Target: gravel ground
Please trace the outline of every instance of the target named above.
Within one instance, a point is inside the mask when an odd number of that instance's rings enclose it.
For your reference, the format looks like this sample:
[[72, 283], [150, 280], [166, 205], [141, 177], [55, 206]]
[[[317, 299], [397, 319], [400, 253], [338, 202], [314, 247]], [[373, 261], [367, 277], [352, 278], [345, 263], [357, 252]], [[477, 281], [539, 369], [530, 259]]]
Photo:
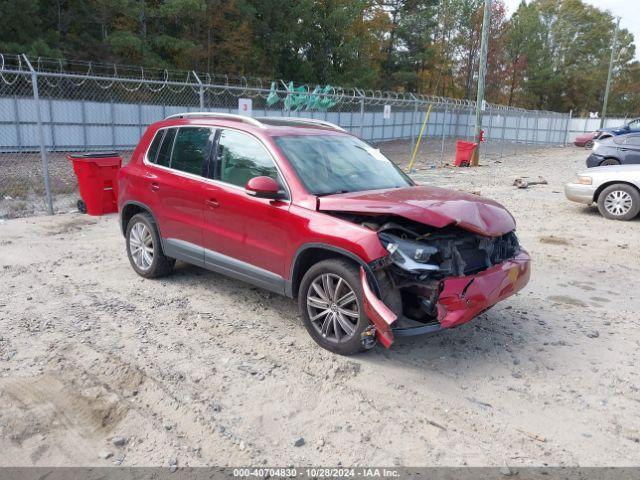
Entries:
[[[129, 267], [115, 215], [97, 218], [74, 214], [0, 221], [0, 466], [13, 465], [361, 465], [414, 466], [637, 465], [640, 456], [639, 325], [640, 297], [631, 293], [639, 275], [640, 218], [628, 223], [604, 220], [595, 209], [566, 202], [561, 185], [583, 166], [585, 150], [567, 148], [494, 160], [474, 169], [419, 169], [414, 176], [419, 181], [478, 193], [501, 201], [517, 217], [519, 237], [533, 258], [532, 280], [524, 290], [464, 326], [436, 335], [400, 341], [389, 351], [379, 347], [363, 355], [347, 358], [333, 355], [317, 347], [300, 324], [295, 302], [195, 267], [179, 264], [172, 276], [154, 282], [140, 278]], [[541, 175], [550, 183], [519, 190], [510, 185], [516, 177]], [[400, 160], [407, 151], [392, 152]]]

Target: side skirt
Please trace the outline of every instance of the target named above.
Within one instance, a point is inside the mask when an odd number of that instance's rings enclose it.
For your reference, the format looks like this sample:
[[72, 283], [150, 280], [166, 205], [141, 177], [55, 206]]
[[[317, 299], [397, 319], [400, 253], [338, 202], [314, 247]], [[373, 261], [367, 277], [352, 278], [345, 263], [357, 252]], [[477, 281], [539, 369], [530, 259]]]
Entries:
[[280, 294], [285, 294], [285, 282], [284, 278], [272, 272], [223, 254], [177, 239], [164, 239], [164, 253], [168, 256], [231, 277]]

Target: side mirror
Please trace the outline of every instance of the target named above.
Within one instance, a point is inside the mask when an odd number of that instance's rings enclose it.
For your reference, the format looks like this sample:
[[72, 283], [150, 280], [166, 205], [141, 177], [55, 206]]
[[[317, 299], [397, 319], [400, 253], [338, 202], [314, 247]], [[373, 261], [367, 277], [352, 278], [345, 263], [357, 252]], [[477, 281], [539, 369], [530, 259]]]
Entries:
[[280, 188], [277, 182], [273, 178], [265, 176], [260, 176], [249, 179], [245, 186], [245, 192], [249, 195], [257, 198], [270, 199], [274, 199], [278, 198]]

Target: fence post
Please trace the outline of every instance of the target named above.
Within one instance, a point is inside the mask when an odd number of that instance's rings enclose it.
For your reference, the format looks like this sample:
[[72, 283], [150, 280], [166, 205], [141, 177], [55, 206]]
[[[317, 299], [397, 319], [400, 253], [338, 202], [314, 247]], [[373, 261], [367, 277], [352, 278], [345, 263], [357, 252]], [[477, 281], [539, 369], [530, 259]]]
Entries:
[[363, 94], [364, 93], [359, 92], [360, 94], [360, 112], [359, 133], [359, 137], [363, 139], [364, 139], [363, 134], [364, 122], [365, 112], [364, 107], [365, 109], [365, 98]]
[[81, 114], [82, 128], [83, 142], [83, 146], [84, 150], [88, 150], [88, 140], [86, 122], [87, 124], [86, 113], [86, 109], [85, 100], [81, 100]]
[[571, 109], [567, 118], [566, 125], [565, 133], [564, 137], [563, 146], [566, 147], [567, 145], [567, 138], [569, 134], [570, 124], [572, 120], [572, 109]]
[[15, 121], [16, 133], [16, 138], [18, 147], [21, 154], [23, 150], [22, 133], [22, 123], [20, 118], [20, 114], [18, 102], [17, 95], [14, 95], [13, 99], [14, 109], [16, 117]]
[[33, 92], [33, 96], [36, 109], [36, 116], [38, 131], [38, 138], [39, 142], [45, 188], [46, 195], [47, 209], [49, 215], [53, 215], [53, 203], [49, 175], [48, 158], [45, 145], [44, 129], [42, 121], [42, 116], [40, 106], [38, 83], [38, 75], [25, 54], [22, 54], [23, 57], [31, 73]]
[[203, 84], [195, 71], [192, 71], [193, 74], [199, 86], [199, 103], [200, 109], [204, 109], [204, 88]]
[[545, 145], [547, 145], [547, 146], [551, 143], [550, 141], [550, 137], [552, 126], [552, 119], [556, 118], [552, 116], [547, 116], [546, 126], [546, 130]]
[[409, 146], [409, 151], [412, 152], [413, 148], [417, 140], [416, 122], [416, 118], [418, 109], [418, 100], [411, 92], [410, 94], [413, 99], [414, 104], [414, 108], [412, 113], [411, 128], [411, 134], [412, 142]]
[[112, 140], [112, 146], [115, 151], [116, 149], [116, 130], [115, 109], [115, 105], [113, 97], [113, 92], [109, 92], [111, 93], [110, 98], [110, 117], [111, 123], [110, 127]]
[[445, 138], [445, 121], [447, 117], [448, 111], [448, 104], [445, 104], [445, 107], [443, 119], [442, 133], [441, 140], [441, 148], [439, 164], [441, 166], [443, 163], [444, 148]]
[[489, 144], [490, 141], [493, 147], [493, 141], [491, 138], [493, 127], [492, 129], [493, 117], [493, 107], [487, 103], [487, 107], [489, 108], [489, 124], [485, 131], [486, 135], [485, 140], [486, 145], [483, 151], [483, 160], [486, 162]]
[[507, 111], [506, 109], [503, 118], [501, 133], [500, 152], [500, 159], [504, 158], [503, 157], [505, 135], [505, 133], [507, 121]]
[[514, 155], [516, 155], [518, 150], [519, 139], [520, 131], [520, 126], [522, 118], [522, 111], [519, 111], [517, 120], [516, 125], [515, 139], [514, 146]]

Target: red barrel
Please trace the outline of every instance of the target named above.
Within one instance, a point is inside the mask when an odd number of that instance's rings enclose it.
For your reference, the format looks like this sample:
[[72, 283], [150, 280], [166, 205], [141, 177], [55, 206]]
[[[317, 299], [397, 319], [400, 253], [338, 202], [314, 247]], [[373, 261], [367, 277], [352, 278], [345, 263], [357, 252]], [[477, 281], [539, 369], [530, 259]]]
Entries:
[[84, 204], [78, 202], [79, 211], [85, 205], [87, 214], [96, 216], [108, 213], [117, 212], [117, 175], [122, 163], [121, 157], [115, 152], [93, 152], [95, 153], [72, 154], [67, 157], [73, 164], [74, 171], [77, 177], [80, 195]]
[[473, 142], [461, 141], [456, 141], [456, 155], [454, 165], [460, 167], [467, 167], [471, 165], [471, 160], [474, 151], [478, 144]]

